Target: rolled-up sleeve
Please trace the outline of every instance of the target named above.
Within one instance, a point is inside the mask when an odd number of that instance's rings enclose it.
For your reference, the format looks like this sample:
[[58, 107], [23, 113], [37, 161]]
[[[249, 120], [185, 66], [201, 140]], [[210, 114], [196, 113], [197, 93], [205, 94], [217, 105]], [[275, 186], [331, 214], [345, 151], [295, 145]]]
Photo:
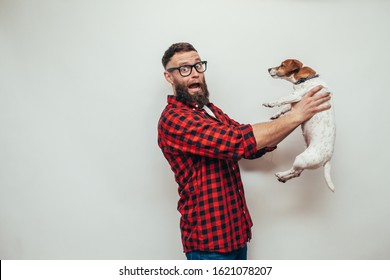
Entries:
[[[276, 146], [272, 147], [265, 147], [261, 149], [257, 150], [256, 145], [255, 137], [254, 136], [253, 129], [251, 125], [248, 126], [250, 126], [250, 130], [248, 127], [248, 133], [247, 131], [248, 136], [248, 140], [249, 139], [253, 140], [254, 143], [250, 143], [252, 144], [248, 145], [248, 149], [249, 147], [252, 148], [247, 150], [249, 151], [242, 156], [246, 159], [256, 159], [260, 157], [269, 152], [271, 152], [277, 148]], [[252, 146], [252, 145], [254, 145], [254, 151]]]
[[164, 113], [160, 119], [159, 126], [160, 133], [164, 135], [164, 143], [160, 146], [168, 152], [172, 154], [177, 153], [189, 153], [214, 158], [238, 160], [242, 158], [255, 158], [259, 156], [252, 127], [251, 125], [230, 125], [207, 118], [202, 117], [200, 113], [194, 110], [179, 110], [169, 110]]

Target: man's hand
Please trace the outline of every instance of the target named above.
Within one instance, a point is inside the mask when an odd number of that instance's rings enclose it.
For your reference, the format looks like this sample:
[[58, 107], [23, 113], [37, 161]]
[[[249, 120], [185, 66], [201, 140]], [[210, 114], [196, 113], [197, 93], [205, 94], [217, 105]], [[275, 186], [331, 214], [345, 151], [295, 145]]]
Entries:
[[331, 97], [329, 93], [323, 93], [315, 95], [324, 87], [320, 86], [316, 86], [304, 95], [300, 102], [292, 104], [291, 109], [291, 113], [298, 119], [296, 119], [300, 124], [308, 120], [312, 117], [317, 113], [326, 110], [330, 109], [331, 105], [329, 104], [323, 104], [328, 101], [329, 101]]

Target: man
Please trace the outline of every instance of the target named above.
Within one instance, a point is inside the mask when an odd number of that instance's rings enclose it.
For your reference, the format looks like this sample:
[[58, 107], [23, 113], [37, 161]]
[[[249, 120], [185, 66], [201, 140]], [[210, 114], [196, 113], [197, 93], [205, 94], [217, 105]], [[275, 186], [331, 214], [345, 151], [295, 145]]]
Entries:
[[180, 227], [183, 246], [187, 259], [247, 259], [247, 243], [251, 238], [252, 221], [246, 203], [238, 162], [241, 158], [255, 159], [275, 149], [278, 144], [303, 122], [309, 119], [316, 113], [331, 108], [322, 104], [330, 99], [328, 94], [315, 94], [321, 87], [316, 88], [307, 93], [301, 101], [293, 105], [290, 113], [270, 122], [241, 125], [227, 116], [224, 112], [209, 101], [209, 94], [204, 74], [207, 68], [207, 62], [202, 60], [194, 47], [188, 43], [176, 43], [169, 47], [162, 59], [165, 79], [172, 85], [173, 95], [168, 96], [168, 104], [162, 113], [158, 126], [158, 143], [175, 176], [179, 194], [178, 210], [181, 214]]

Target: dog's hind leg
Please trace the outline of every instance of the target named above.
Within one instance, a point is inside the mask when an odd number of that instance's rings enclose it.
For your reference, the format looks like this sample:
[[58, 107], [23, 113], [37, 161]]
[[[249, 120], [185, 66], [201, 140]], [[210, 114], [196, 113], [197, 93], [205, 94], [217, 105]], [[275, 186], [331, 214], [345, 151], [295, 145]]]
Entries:
[[304, 152], [297, 156], [295, 160], [291, 169], [287, 171], [281, 172], [276, 173], [275, 175], [281, 183], [282, 182], [286, 182], [286, 181], [296, 177], [299, 177], [303, 170], [306, 169], [312, 169], [317, 168], [322, 165], [323, 161], [323, 158], [317, 154], [316, 153], [313, 149], [308, 148]]
[[298, 170], [293, 167], [289, 170], [283, 172], [279, 172], [275, 174], [278, 180], [279, 181], [284, 183], [289, 180], [296, 177], [299, 177], [303, 170], [303, 169]]

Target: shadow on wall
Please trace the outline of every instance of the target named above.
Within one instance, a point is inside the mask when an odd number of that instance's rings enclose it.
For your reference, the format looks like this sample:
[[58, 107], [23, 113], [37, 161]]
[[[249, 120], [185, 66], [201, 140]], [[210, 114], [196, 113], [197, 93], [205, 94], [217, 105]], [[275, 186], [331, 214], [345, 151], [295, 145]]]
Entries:
[[[301, 153], [304, 149], [303, 144], [303, 139], [300, 139], [301, 135], [295, 135], [281, 144], [279, 148], [273, 152], [266, 155], [259, 159], [253, 160], [240, 160], [240, 166], [241, 170], [246, 192], [246, 196], [251, 209], [256, 213], [271, 212], [283, 221], [282, 217], [290, 217], [296, 215], [304, 215], [326, 211], [327, 207], [327, 201], [330, 196], [325, 194], [332, 192], [328, 189], [325, 181], [322, 167], [314, 170], [304, 170], [300, 177], [294, 178], [284, 183], [279, 182], [274, 174], [277, 172], [288, 170], [294, 162], [295, 157]], [[256, 177], [249, 180], [248, 177]]]

